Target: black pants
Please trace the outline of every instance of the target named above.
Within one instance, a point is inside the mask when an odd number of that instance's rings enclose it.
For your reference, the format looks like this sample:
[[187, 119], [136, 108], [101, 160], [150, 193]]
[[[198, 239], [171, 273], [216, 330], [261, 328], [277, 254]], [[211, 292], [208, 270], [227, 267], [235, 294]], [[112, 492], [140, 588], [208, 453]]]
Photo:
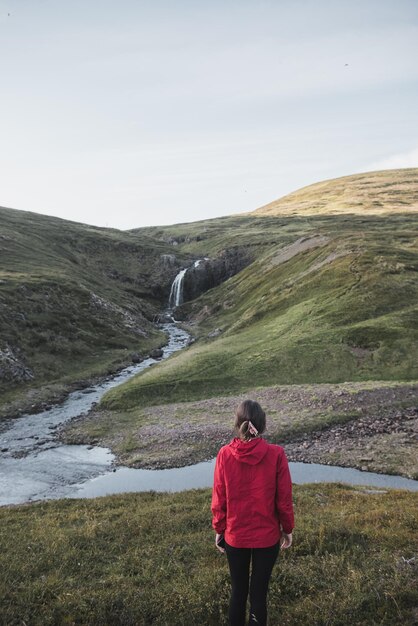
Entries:
[[[229, 618], [231, 626], [244, 626], [248, 590], [250, 593], [250, 625], [265, 626], [267, 621], [267, 609], [266, 604], [268, 587], [273, 567], [276, 561], [279, 550], [279, 542], [271, 547], [263, 548], [235, 548], [226, 543], [226, 551], [231, 577], [232, 587], [229, 611]], [[250, 576], [250, 562], [252, 562], [251, 577]]]

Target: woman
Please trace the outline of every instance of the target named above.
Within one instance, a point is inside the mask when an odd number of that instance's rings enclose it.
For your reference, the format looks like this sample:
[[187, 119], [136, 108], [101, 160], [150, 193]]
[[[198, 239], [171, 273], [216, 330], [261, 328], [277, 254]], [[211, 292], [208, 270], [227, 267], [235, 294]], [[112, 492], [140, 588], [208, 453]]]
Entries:
[[[250, 591], [250, 624], [265, 626], [267, 619], [266, 598], [272, 570], [280, 549], [291, 547], [294, 523], [291, 480], [286, 455], [280, 446], [267, 443], [261, 436], [266, 426], [266, 416], [260, 405], [253, 400], [246, 400], [237, 408], [235, 424], [238, 436], [220, 450], [216, 460], [212, 501], [213, 526], [216, 532], [215, 544], [221, 552], [226, 552], [231, 576], [232, 588], [229, 609], [230, 626], [244, 626], [247, 597]], [[250, 561], [252, 566], [250, 579]]]

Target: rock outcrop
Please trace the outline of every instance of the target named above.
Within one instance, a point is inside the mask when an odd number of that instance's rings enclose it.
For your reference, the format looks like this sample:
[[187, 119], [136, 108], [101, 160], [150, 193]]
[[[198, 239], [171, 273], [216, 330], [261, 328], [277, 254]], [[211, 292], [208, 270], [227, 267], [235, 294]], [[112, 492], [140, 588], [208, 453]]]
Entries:
[[236, 274], [247, 266], [252, 260], [249, 255], [245, 250], [238, 248], [232, 248], [223, 251], [218, 257], [202, 259], [199, 263], [189, 269], [185, 275], [183, 289], [183, 299], [185, 302], [196, 298], [207, 290], [217, 286]]
[[4, 348], [0, 350], [0, 383], [19, 383], [26, 382], [33, 379], [34, 377], [33, 371], [25, 365], [22, 359], [19, 355], [19, 351], [17, 348], [12, 349], [7, 343]]

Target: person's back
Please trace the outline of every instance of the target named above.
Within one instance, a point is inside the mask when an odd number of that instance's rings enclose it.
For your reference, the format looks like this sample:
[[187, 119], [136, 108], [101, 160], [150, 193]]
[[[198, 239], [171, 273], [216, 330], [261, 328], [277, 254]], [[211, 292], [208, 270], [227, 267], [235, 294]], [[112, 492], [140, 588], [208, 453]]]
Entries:
[[221, 481], [215, 480], [215, 485], [224, 482], [225, 494], [225, 501], [222, 493], [218, 499], [215, 487], [213, 500], [214, 516], [224, 516], [223, 504], [226, 504], [225, 542], [235, 547], [257, 548], [271, 546], [280, 540], [280, 525], [289, 533], [293, 529], [293, 515], [291, 501], [291, 484], [288, 466], [283, 450], [280, 446], [267, 443], [264, 439], [256, 438], [246, 441], [236, 438], [218, 452], [217, 472], [222, 473]]
[[[215, 543], [221, 552], [226, 552], [231, 575], [232, 587], [229, 609], [230, 626], [244, 626], [247, 596], [250, 591], [250, 624], [265, 625], [267, 620], [266, 600], [270, 576], [280, 548], [291, 547], [293, 524], [292, 486], [286, 454], [280, 446], [268, 443], [260, 437], [266, 426], [265, 413], [257, 402], [246, 400], [237, 409], [235, 424], [239, 436], [220, 449], [216, 460], [212, 498], [213, 526], [216, 532]], [[252, 563], [251, 580], [249, 574]]]

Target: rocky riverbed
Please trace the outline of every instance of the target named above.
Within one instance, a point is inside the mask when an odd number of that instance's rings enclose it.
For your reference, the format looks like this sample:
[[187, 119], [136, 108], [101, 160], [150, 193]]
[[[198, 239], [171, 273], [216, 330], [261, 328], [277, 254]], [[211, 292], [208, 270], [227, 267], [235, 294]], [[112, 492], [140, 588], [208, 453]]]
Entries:
[[418, 445], [418, 408], [412, 407], [406, 409], [387, 411], [386, 415], [366, 414], [358, 419], [320, 431], [311, 433], [307, 436], [286, 444], [286, 449], [290, 460], [297, 461], [323, 463], [348, 467], [356, 467], [366, 471], [372, 471], [390, 473], [394, 474], [401, 473], [414, 479], [418, 479], [418, 463], [417, 459]]
[[119, 413], [95, 409], [89, 416], [74, 420], [63, 428], [59, 435], [64, 442], [94, 444], [109, 447], [116, 456], [118, 463], [133, 467], [152, 468], [165, 468], [191, 464], [212, 458], [222, 444], [227, 443], [233, 434], [233, 417], [236, 406], [245, 398], [257, 399], [265, 409], [268, 417], [267, 439], [285, 446], [289, 460], [338, 465], [376, 472], [397, 474], [416, 479], [418, 475], [418, 383], [399, 384], [382, 382], [279, 386], [254, 389], [238, 396], [222, 397], [193, 402], [162, 405]]

